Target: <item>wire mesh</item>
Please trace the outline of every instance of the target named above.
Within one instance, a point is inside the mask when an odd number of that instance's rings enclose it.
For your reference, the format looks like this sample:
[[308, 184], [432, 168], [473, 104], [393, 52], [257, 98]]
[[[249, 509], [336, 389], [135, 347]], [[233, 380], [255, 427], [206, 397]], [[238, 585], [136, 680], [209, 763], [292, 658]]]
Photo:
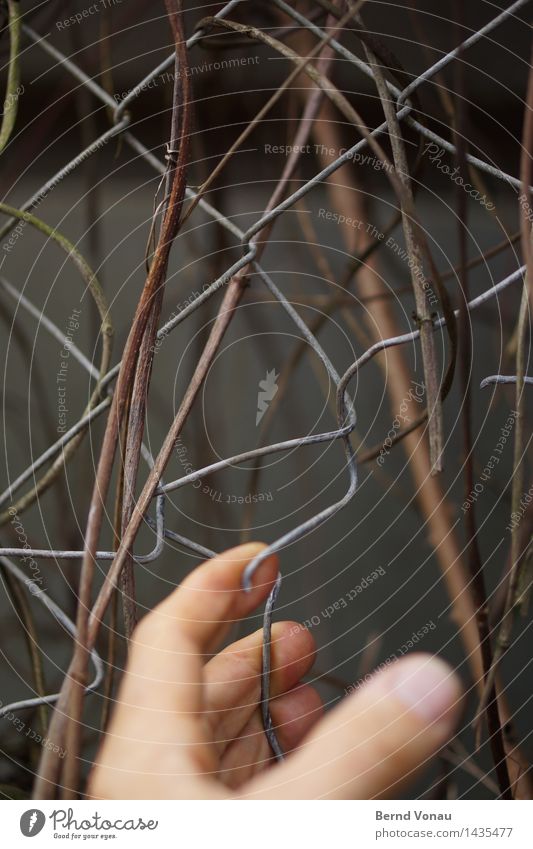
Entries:
[[[374, 356], [384, 350], [416, 341], [421, 335], [421, 328], [373, 343], [344, 373], [339, 373], [316, 335], [261, 264], [258, 240], [266, 229], [348, 162], [354, 162], [364, 149], [389, 131], [386, 120], [364, 137], [355, 139], [351, 147], [257, 217], [251, 225], [243, 229], [190, 186], [186, 190], [187, 199], [197, 202], [200, 210], [225, 230], [241, 255], [173, 317], [161, 325], [156, 336], [160, 343], [201, 309], [240, 272], [253, 268], [255, 286], [261, 286], [269, 298], [277, 302], [292, 322], [299, 337], [305, 340], [326, 370], [336, 390], [337, 423], [334, 429], [276, 442], [224, 458], [167, 482], [161, 479], [153, 495], [155, 519], [147, 513], [145, 520], [154, 531], [154, 546], [148, 553], [133, 553], [135, 564], [146, 564], [158, 561], [168, 538], [204, 557], [214, 554], [200, 542], [177, 533], [165, 524], [165, 502], [168, 494], [225, 469], [320, 443], [338, 443], [345, 456], [346, 494], [273, 541], [245, 570], [244, 587], [249, 588], [256, 569], [271, 553], [282, 551], [304, 536], [312, 533], [352, 501], [358, 488], [358, 460], [349, 438], [356, 426], [356, 410], [349, 392], [351, 382]], [[2, 239], [39, 206], [47, 196], [114, 139], [128, 145], [136, 156], [163, 177], [168, 166], [138, 139], [132, 129], [132, 116], [137, 100], [157, 78], [174, 64], [174, 52], [161, 62], [124, 96], [110, 93], [73, 59], [54, 46], [48, 35], [22, 23], [23, 40], [47, 55], [56, 67], [76, 80], [95, 102], [107, 107], [111, 125], [44, 183], [21, 205], [19, 215], [9, 215], [0, 232]], [[413, 99], [418, 90], [528, 5], [528, 0], [517, 0], [408, 82], [402, 89], [387, 80], [386, 85], [398, 121], [425, 141], [457, 156], [457, 146], [425, 125], [418, 116]], [[0, 497], [0, 507], [10, 510], [22, 486], [36, 480], [37, 473], [60, 456], [62, 451], [97, 418], [108, 415], [120, 363], [114, 365], [102, 376], [86, 354], [72, 341], [69, 352], [95, 382], [100, 380], [101, 399], [11, 481]], [[27, 588], [72, 635], [76, 631], [73, 623], [39, 586], [8, 559], [81, 560], [85, 550], [68, 550], [47, 545], [35, 549], [27, 543], [0, 549], [3, 565]], [[283, 0], [272, 0], [272, 6], [292, 20], [296, 28], [327, 44], [332, 53], [357, 73], [374, 79], [375, 73], [370, 63], [351, 52], [333, 34], [332, 28], [318, 26], [316, 15], [304, 13]], [[269, 638], [275, 599], [281, 587], [278, 580], [266, 608], [262, 701], [265, 730], [277, 757], [283, 757], [268, 711], [270, 667]], [[16, 303], [17, 309], [33, 317], [56, 340], [63, 341], [65, 332], [2, 274], [0, 282], [4, 292]], [[516, 270], [453, 313], [457, 318], [464, 309], [471, 313], [510, 287], [522, 284], [526, 265], [518, 265]], [[515, 191], [521, 187], [521, 177], [503, 172], [495, 163], [466, 152], [466, 163]], [[189, 50], [212, 30], [215, 19], [222, 23], [232, 12], [246, 11], [247, 3], [232, 0], [221, 8], [207, 27], [200, 25], [186, 43]], [[57, 693], [9, 704], [0, 709], [0, 715], [57, 701]], [[101, 686], [102, 662], [94, 650], [92, 656], [96, 675], [86, 692]], [[516, 382], [516, 376], [488, 376], [483, 384]], [[113, 562], [117, 553], [112, 550], [97, 550], [96, 559]], [[155, 465], [150, 449], [143, 444], [143, 457], [149, 471]], [[446, 326], [446, 318], [438, 315], [432, 319], [432, 332]]]

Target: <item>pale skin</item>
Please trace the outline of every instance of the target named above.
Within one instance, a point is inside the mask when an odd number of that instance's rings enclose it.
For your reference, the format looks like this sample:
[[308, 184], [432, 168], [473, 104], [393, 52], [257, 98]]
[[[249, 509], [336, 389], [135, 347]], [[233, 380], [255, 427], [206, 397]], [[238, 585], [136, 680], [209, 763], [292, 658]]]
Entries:
[[124, 799], [246, 799], [358, 799], [396, 796], [452, 736], [461, 708], [462, 688], [456, 676], [444, 661], [426, 654], [415, 654], [398, 661], [357, 689], [325, 715], [317, 691], [300, 680], [310, 672], [316, 655], [312, 634], [290, 622], [275, 623], [272, 632], [271, 712], [281, 746], [288, 755], [282, 763], [275, 763], [262, 728], [259, 706], [262, 635], [260, 630], [215, 654], [233, 624], [250, 615], [267, 598], [278, 573], [277, 557], [272, 556], [255, 573], [252, 592], [246, 594], [240, 586], [244, 567], [265, 547], [260, 543], [249, 543], [221, 554], [194, 570], [165, 600], [144, 617], [134, 632], [127, 666], [113, 715], [88, 783], [88, 797]]

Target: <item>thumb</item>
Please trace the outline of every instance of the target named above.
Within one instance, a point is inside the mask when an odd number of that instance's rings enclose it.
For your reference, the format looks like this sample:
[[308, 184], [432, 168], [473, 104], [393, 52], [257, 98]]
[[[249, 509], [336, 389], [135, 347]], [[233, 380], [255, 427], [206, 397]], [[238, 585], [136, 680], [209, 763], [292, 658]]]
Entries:
[[281, 764], [246, 785], [246, 796], [272, 798], [303, 798], [369, 799], [381, 796], [394, 796], [402, 783], [411, 779], [448, 740], [452, 734], [460, 711], [462, 690], [459, 680], [450, 667], [439, 658], [419, 653], [398, 661], [375, 675], [317, 724], [300, 749]]

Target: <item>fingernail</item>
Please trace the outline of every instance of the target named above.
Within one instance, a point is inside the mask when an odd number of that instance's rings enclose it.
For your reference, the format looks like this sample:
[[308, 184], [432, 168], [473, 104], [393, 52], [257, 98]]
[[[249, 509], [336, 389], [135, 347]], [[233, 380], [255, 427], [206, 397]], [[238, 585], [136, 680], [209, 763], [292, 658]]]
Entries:
[[390, 679], [391, 695], [401, 700], [410, 711], [416, 714], [427, 724], [439, 722], [453, 724], [461, 698], [461, 686], [459, 680], [449, 665], [439, 658], [428, 654], [417, 654], [396, 663], [390, 669]]

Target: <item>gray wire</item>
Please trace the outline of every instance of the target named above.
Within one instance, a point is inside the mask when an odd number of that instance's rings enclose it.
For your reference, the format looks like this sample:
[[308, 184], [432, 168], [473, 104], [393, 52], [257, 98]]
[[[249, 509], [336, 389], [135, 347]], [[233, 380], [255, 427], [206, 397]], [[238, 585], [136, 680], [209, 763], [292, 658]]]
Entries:
[[[480, 388], [482, 389], [492, 384], [516, 384], [517, 380], [517, 375], [507, 376], [498, 374], [496, 375], [488, 376], [481, 381]], [[523, 379], [524, 384], [533, 385], [533, 377], [524, 376]]]

